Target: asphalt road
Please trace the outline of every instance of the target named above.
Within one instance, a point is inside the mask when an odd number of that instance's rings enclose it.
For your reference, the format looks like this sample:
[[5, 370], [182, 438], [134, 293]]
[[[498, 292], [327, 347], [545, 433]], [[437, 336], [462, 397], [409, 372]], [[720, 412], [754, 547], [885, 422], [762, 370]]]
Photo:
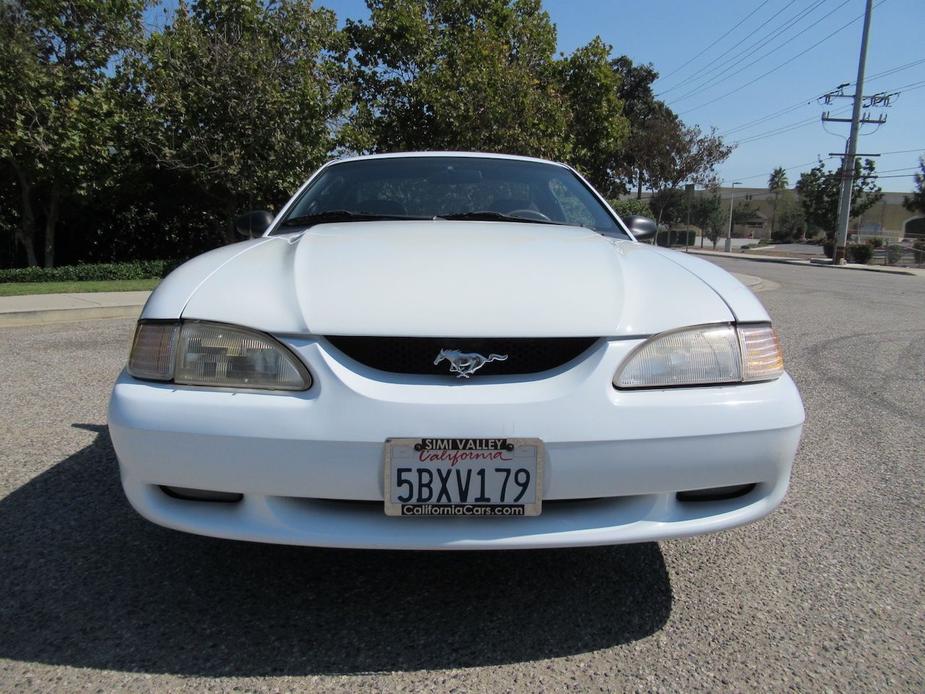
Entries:
[[183, 535], [151, 525], [134, 514], [120, 492], [117, 467], [105, 426], [108, 389], [125, 358], [132, 325], [121, 319], [0, 331], [0, 690], [281, 691], [314, 689], [479, 691], [594, 690], [925, 690], [925, 614], [923, 610], [925, 411], [925, 282], [920, 278], [730, 260], [718, 264], [771, 281], [760, 294], [782, 334], [789, 368], [805, 396], [808, 420], [789, 495], [780, 509], [765, 521], [717, 535], [656, 544], [560, 551], [454, 554], [335, 551], [253, 545]]

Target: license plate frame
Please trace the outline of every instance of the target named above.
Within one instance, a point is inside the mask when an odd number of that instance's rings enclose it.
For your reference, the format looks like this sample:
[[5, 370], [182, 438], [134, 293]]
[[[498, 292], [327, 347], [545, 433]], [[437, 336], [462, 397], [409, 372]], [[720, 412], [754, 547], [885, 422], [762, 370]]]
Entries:
[[[534, 437], [460, 438], [396, 437], [386, 439], [383, 472], [384, 513], [389, 516], [416, 517], [483, 517], [488, 518], [537, 516], [541, 514], [545, 463], [545, 450], [542, 440]], [[399, 497], [409, 495], [396, 493], [398, 488], [396, 471], [408, 470], [409, 466], [412, 470], [431, 469], [431, 481], [437, 489], [428, 500], [420, 501], [414, 495], [414, 483], [420, 473], [414, 473], [409, 482], [407, 473], [403, 478], [410, 485], [411, 501], [402, 501]], [[516, 481], [523, 478], [518, 471], [526, 469], [529, 479], [523, 497], [516, 502], [512, 501], [521, 487]], [[469, 491], [466, 500], [462, 500], [462, 479], [468, 480], [466, 487], [477, 496], [489, 494], [488, 501], [469, 500]], [[442, 491], [450, 495], [451, 503], [435, 503]], [[453, 476], [449, 481], [435, 473], [438, 469]], [[511, 493], [506, 489], [498, 489], [502, 485], [511, 486]], [[454, 453], [465, 454], [453, 458]], [[482, 476], [477, 470], [486, 470]], [[504, 468], [510, 469], [506, 476]], [[422, 495], [419, 487], [417, 496]]]

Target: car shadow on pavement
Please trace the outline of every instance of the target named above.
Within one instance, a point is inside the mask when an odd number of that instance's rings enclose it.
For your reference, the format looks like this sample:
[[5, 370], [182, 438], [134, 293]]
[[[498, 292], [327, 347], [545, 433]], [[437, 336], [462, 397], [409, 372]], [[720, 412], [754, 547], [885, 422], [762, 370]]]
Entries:
[[98, 432], [95, 441], [0, 501], [0, 658], [126, 671], [211, 676], [295, 675], [452, 668], [520, 662], [587, 652], [637, 640], [661, 629], [670, 614], [672, 598], [668, 574], [657, 543], [600, 548], [514, 552], [437, 553], [327, 550], [233, 542], [199, 537], [162, 529], [137, 516], [122, 495], [114, 452], [105, 426], [77, 425]]

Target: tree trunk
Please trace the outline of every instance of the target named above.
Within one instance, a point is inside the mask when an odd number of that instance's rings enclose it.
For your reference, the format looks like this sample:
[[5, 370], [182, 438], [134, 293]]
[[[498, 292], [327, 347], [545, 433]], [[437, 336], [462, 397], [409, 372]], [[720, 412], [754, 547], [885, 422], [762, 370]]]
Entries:
[[776, 219], [776, 210], [778, 203], [779, 193], [775, 193], [773, 201], [772, 212], [772, 216], [769, 233], [769, 241], [773, 241], [775, 237], [773, 237]]
[[55, 182], [50, 190], [48, 203], [46, 207], [44, 245], [44, 267], [49, 268], [54, 267], [55, 256], [56, 225], [58, 220], [60, 209], [60, 201], [61, 193], [59, 185]]
[[28, 176], [13, 160], [9, 159], [19, 181], [21, 196], [21, 222], [20, 227], [15, 234], [15, 238], [24, 249], [26, 253], [28, 266], [33, 267], [38, 265], [35, 246], [35, 217], [32, 202], [32, 186]]
[[637, 187], [637, 199], [641, 199], [642, 193], [643, 181], [642, 170], [640, 169], [638, 170]]
[[242, 240], [237, 237], [234, 227], [235, 212], [236, 208], [234, 201], [228, 200], [225, 205], [225, 212], [221, 231], [223, 240], [226, 246]]

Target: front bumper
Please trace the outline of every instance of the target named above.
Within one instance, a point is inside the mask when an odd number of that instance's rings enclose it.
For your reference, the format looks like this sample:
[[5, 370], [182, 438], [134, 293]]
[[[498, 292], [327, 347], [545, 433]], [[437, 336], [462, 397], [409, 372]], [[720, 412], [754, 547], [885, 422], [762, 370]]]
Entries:
[[[602, 340], [577, 361], [541, 377], [461, 379], [392, 376], [364, 368], [321, 340], [289, 340], [289, 344], [309, 366], [316, 383], [305, 393], [234, 392], [140, 382], [123, 373], [114, 387], [108, 419], [127, 498], [144, 517], [170, 528], [213, 536], [266, 542], [341, 547], [424, 549], [518, 548], [593, 545], [656, 540], [719, 530], [756, 520], [773, 510], [785, 495], [804, 417], [798, 392], [788, 376], [771, 382], [721, 387], [618, 392], [610, 385], [614, 371], [638, 340]], [[540, 437], [546, 445], [543, 515], [531, 518], [388, 518], [383, 513], [383, 443], [388, 437]], [[742, 497], [721, 501], [681, 502], [675, 496], [678, 491], [754, 483], [756, 488]], [[225, 504], [174, 499], [160, 491], [159, 485], [242, 493], [241, 502]]]

